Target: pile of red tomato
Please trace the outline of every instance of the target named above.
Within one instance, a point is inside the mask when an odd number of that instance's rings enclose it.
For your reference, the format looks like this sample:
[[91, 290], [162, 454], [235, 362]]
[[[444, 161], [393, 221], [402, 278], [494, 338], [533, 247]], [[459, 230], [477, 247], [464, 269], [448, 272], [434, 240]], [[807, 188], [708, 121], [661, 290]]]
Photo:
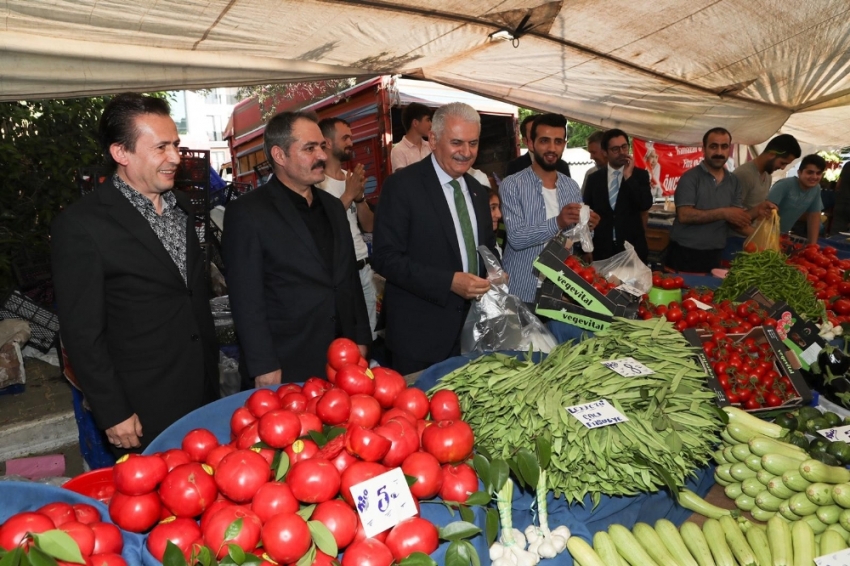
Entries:
[[[257, 390], [230, 416], [231, 442], [222, 445], [208, 429], [194, 429], [183, 438], [181, 448], [152, 455], [131, 455], [120, 460], [113, 468], [115, 492], [109, 504], [110, 518], [125, 531], [147, 533], [147, 549], [161, 562], [170, 540], [192, 565], [204, 550], [220, 559], [232, 551], [232, 545], [262, 558], [262, 564], [333, 564], [337, 558], [322, 551], [322, 539], [333, 538], [332, 550], [343, 553], [342, 565], [389, 565], [415, 552], [431, 554], [439, 544], [438, 528], [417, 515], [372, 538], [366, 538], [349, 488], [397, 467], [416, 481], [409, 488], [416, 501], [438, 497], [446, 501], [464, 503], [478, 488], [478, 477], [465, 460], [471, 455], [474, 441], [472, 429], [463, 421], [457, 396], [449, 390], [436, 393], [430, 400], [421, 389], [408, 388], [402, 375], [383, 367], [369, 369], [352, 340], [338, 339], [328, 349], [328, 381], [312, 377], [304, 383]], [[17, 530], [0, 541], [2, 546], [16, 546], [20, 538]], [[44, 528], [53, 528], [56, 523], [44, 517]], [[11, 520], [2, 528], [9, 532]]]
[[[666, 305], [653, 305], [646, 302], [639, 307], [638, 314], [643, 319], [663, 316], [680, 331], [690, 328], [694, 328], [703, 333], [726, 332], [737, 334], [743, 334], [758, 326], [765, 325], [775, 327], [777, 321], [769, 315], [757, 302], [750, 300], [736, 304], [727, 300], [717, 304], [713, 303], [713, 291], [700, 292], [690, 288], [683, 296], [682, 302], [673, 301]], [[697, 301], [711, 308], [704, 309], [699, 306]]]
[[666, 290], [680, 289], [685, 286], [684, 280], [681, 276], [668, 274], [658, 271], [654, 271], [652, 274], [652, 286]]
[[831, 246], [821, 247], [815, 244], [811, 244], [804, 247], [789, 257], [788, 262], [796, 267], [805, 274], [807, 279], [814, 288], [818, 299], [825, 301], [827, 309], [827, 319], [835, 325], [845, 322], [850, 322], [850, 281], [848, 274], [850, 267], [850, 260], [843, 260], [836, 257], [837, 250]]
[[575, 255], [570, 255], [563, 263], [572, 270], [586, 282], [592, 285], [596, 290], [605, 295], [617, 286], [613, 284], [597, 273], [594, 267], [586, 264]]

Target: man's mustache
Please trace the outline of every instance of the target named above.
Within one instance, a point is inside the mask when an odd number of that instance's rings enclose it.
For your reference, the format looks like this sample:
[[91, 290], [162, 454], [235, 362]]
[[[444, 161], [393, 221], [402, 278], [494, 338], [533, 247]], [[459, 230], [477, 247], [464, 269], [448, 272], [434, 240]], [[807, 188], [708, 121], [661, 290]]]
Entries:
[[319, 160], [312, 168], [313, 169], [324, 169], [326, 164], [327, 163], [323, 160]]

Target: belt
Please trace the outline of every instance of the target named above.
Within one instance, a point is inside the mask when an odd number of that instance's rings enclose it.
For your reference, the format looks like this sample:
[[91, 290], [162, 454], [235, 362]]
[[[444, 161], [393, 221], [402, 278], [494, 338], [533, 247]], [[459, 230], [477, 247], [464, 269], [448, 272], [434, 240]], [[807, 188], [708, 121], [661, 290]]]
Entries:
[[356, 266], [358, 271], [363, 269], [366, 265], [370, 265], [371, 260], [367, 256], [367, 258], [360, 260], [356, 261]]

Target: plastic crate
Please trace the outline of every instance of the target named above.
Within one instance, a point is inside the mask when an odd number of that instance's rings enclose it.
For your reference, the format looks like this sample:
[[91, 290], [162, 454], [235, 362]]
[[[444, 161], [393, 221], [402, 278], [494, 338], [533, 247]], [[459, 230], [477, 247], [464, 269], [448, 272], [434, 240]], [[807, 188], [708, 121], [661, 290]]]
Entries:
[[106, 166], [85, 166], [77, 169], [76, 176], [77, 186], [82, 196], [91, 192], [101, 184], [107, 181], [111, 176], [111, 172]]
[[59, 329], [59, 320], [56, 314], [40, 306], [31, 299], [16, 290], [7, 298], [0, 310], [0, 320], [16, 318], [26, 320], [30, 323], [31, 333], [29, 344], [45, 354], [54, 346]]
[[210, 150], [193, 150], [180, 147], [181, 163], [174, 181], [178, 184], [190, 183], [193, 184], [199, 184], [208, 187], [210, 182]]

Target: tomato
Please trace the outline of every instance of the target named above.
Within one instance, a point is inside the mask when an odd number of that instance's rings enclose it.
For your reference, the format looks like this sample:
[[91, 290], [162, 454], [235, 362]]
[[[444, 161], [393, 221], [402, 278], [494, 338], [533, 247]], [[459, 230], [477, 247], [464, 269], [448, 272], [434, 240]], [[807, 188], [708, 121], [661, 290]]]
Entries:
[[146, 541], [146, 546], [153, 557], [162, 563], [167, 542], [172, 542], [184, 553], [188, 550], [193, 542], [201, 536], [201, 529], [195, 521], [189, 518], [170, 517], [156, 525], [149, 534]]
[[379, 401], [370, 395], [357, 394], [351, 396], [351, 409], [348, 422], [352, 425], [359, 425], [368, 429], [374, 428], [380, 421], [383, 412]]
[[446, 501], [452, 501], [462, 503], [466, 501], [471, 493], [474, 493], [478, 488], [478, 479], [473, 469], [468, 464], [460, 464], [456, 466], [447, 464], [442, 467], [443, 475], [443, 482], [439, 492], [439, 497]]
[[268, 445], [273, 448], [282, 449], [291, 444], [299, 437], [301, 429], [301, 421], [295, 412], [285, 409], [277, 409], [266, 413], [259, 419], [258, 432], [259, 438]]
[[326, 368], [325, 366], [327, 380], [332, 384], [336, 385], [336, 376], [337, 370], [330, 366], [330, 364], [326, 364]]
[[[256, 547], [261, 537], [262, 522], [254, 512], [241, 506], [228, 506], [222, 508], [210, 517], [203, 531], [204, 544], [210, 548], [217, 558], [222, 559], [228, 552], [228, 545], [233, 543], [246, 552], [250, 552]], [[226, 539], [228, 528], [237, 520], [241, 520], [241, 526], [236, 535]]]
[[157, 523], [161, 515], [162, 507], [159, 495], [155, 492], [134, 496], [126, 495], [116, 491], [109, 503], [109, 511], [110, 517], [115, 524], [122, 529], [133, 532], [140, 533], [147, 531]]
[[163, 458], [157, 455], [148, 456], [131, 454], [120, 457], [113, 468], [113, 480], [116, 490], [128, 495], [140, 495], [153, 491], [163, 480], [168, 472], [168, 468]]
[[425, 393], [420, 389], [412, 387], [401, 391], [394, 402], [393, 406], [407, 411], [417, 419], [424, 419], [427, 415], [430, 409], [430, 403]]
[[305, 382], [302, 388], [302, 393], [309, 399], [321, 396], [333, 387], [332, 383], [326, 380], [314, 377], [310, 377]]
[[221, 460], [228, 454], [238, 449], [233, 444], [226, 444], [224, 445], [220, 445], [211, 450], [206, 457], [204, 463], [214, 469], [217, 468]]
[[407, 457], [402, 464], [401, 467], [405, 475], [413, 477], [417, 480], [410, 488], [412, 495], [420, 500], [433, 498], [439, 491], [442, 485], [443, 475], [439, 461], [432, 454], [425, 452], [414, 452]]
[[837, 290], [841, 295], [846, 297], [850, 296], [850, 281], [842, 281], [837, 284]]
[[323, 423], [330, 425], [337, 425], [346, 422], [350, 416], [351, 404], [350, 395], [342, 389], [335, 388], [328, 391], [322, 396], [317, 405], [317, 414]]
[[670, 308], [665, 314], [666, 319], [670, 322], [675, 323], [682, 319], [684, 313], [678, 308]]
[[231, 434], [234, 436], [238, 436], [247, 426], [256, 421], [256, 417], [245, 407], [239, 407], [232, 414], [230, 421]]
[[313, 440], [307, 439], [298, 439], [291, 445], [285, 448], [284, 450], [290, 460], [290, 464], [294, 464], [302, 460], [305, 460], [313, 457], [320, 451], [317, 445]]
[[292, 393], [302, 393], [302, 386], [298, 384], [294, 383], [287, 383], [282, 385], [274, 391], [282, 400], [287, 394]]
[[323, 502], [336, 497], [339, 491], [341, 479], [338, 470], [327, 460], [315, 458], [297, 462], [291, 467], [286, 477], [286, 483], [290, 486], [293, 496], [300, 502], [309, 504]]
[[352, 543], [343, 555], [342, 562], [342, 566], [388, 566], [393, 563], [394, 558], [392, 553], [385, 544], [375, 539], [366, 539]]
[[92, 552], [93, 555], [98, 554], [111, 553], [120, 554], [123, 549], [123, 538], [120, 529], [115, 525], [111, 523], [99, 522], [95, 522], [88, 525], [92, 531], [94, 536], [94, 544]]
[[746, 403], [750, 399], [752, 398], [753, 394], [752, 390], [744, 387], [740, 387], [735, 390], [735, 392], [742, 403]]
[[[101, 553], [98, 554], [91, 555], [89, 564], [92, 566], [128, 566], [126, 562], [119, 553]], [[57, 563], [61, 563], [58, 560]]]
[[438, 529], [429, 521], [418, 517], [412, 517], [401, 522], [391, 529], [387, 537], [386, 543], [396, 560], [400, 561], [415, 552], [421, 552], [427, 555], [433, 553], [439, 545]]
[[418, 419], [412, 415], [409, 411], [397, 408], [392, 408], [386, 411], [385, 411], [381, 418], [381, 424], [383, 425], [394, 419], [400, 418], [415, 426], [417, 423]]
[[278, 563], [290, 563], [296, 561], [307, 552], [310, 547], [312, 540], [306, 521], [296, 514], [292, 513], [281, 513], [270, 518], [262, 527], [261, 538], [263, 546], [267, 554]]
[[202, 462], [206, 459], [206, 455], [214, 448], [219, 445], [218, 438], [210, 431], [203, 428], [199, 428], [188, 432], [182, 441], [181, 447], [190, 457], [194, 462]]
[[77, 521], [85, 524], [89, 524], [93, 522], [98, 522], [102, 520], [100, 512], [97, 508], [92, 505], [81, 503], [76, 503], [72, 505], [75, 515]]
[[358, 425], [351, 425], [345, 435], [345, 447], [348, 452], [367, 462], [376, 462], [382, 460], [389, 450], [392, 444], [391, 441], [374, 430], [367, 429]]
[[679, 276], [676, 276], [672, 278], [676, 289], [677, 288], [680, 289], [684, 287], [684, 281], [683, 277]]
[[420, 448], [420, 435], [415, 425], [402, 418], [391, 419], [384, 424], [374, 429], [374, 431], [390, 441], [391, 445], [389, 450], [383, 458], [382, 463], [387, 466], [392, 467], [397, 467], [411, 454]]
[[355, 533], [358, 525], [358, 518], [356, 512], [349, 506], [345, 502], [338, 499], [333, 499], [318, 504], [309, 520], [319, 521], [325, 525], [333, 536], [340, 551], [353, 542]]
[[63, 502], [53, 502], [45, 505], [36, 510], [35, 512], [45, 515], [51, 519], [56, 527], [58, 527], [67, 522], [77, 520], [74, 510], [71, 504]]
[[362, 357], [358, 345], [353, 341], [347, 338], [337, 338], [331, 342], [327, 352], [327, 359], [328, 363], [333, 369], [338, 370], [347, 365], [356, 365]]
[[728, 389], [728, 388], [730, 384], [728, 376], [724, 373], [722, 373], [717, 375], [718, 381], [720, 384], [724, 389]]
[[449, 420], [461, 420], [461, 412], [460, 403], [456, 393], [450, 390], [441, 390], [433, 394], [429, 403], [431, 419], [436, 421]]
[[781, 405], [783, 401], [780, 396], [772, 392], [768, 392], [764, 397], [765, 406], [770, 407], [776, 407]]
[[368, 368], [364, 369], [356, 365], [347, 365], [338, 370], [336, 376], [336, 386], [350, 395], [360, 394], [371, 395], [373, 394], [375, 386], [373, 374]]
[[747, 253], [754, 253], [758, 252], [758, 249], [756, 245], [752, 242], [748, 242], [743, 246], [743, 251]]
[[0, 527], [0, 548], [7, 550], [11, 550], [27, 542], [27, 533], [42, 533], [46, 531], [53, 530], [55, 526], [52, 520], [46, 515], [36, 512], [22, 512], [11, 516]]
[[666, 315], [668, 308], [667, 306], [662, 304], [663, 305], [658, 305], [655, 310], [657, 316], [660, 317]]
[[762, 404], [758, 400], [756, 397], [751, 397], [744, 402], [744, 406], [746, 410], [753, 410], [761, 408]]
[[730, 391], [726, 393], [727, 400], [732, 404], [736, 404], [740, 403], [740, 399], [738, 395], [735, 391]]
[[224, 457], [214, 475], [215, 482], [222, 494], [235, 502], [240, 503], [251, 501], [259, 488], [269, 480], [271, 471], [269, 464], [262, 456], [250, 450], [238, 450]]
[[689, 328], [697, 325], [700, 321], [700, 313], [693, 311], [689, 311], [685, 316], [685, 320]]
[[350, 492], [351, 486], [381, 474], [390, 469], [378, 463], [358, 461], [351, 465], [341, 474], [339, 488], [339, 492], [348, 504], [353, 508], [355, 507], [354, 500]]
[[424, 429], [422, 436], [422, 445], [425, 450], [435, 456], [439, 462], [443, 464], [463, 461], [471, 454], [474, 441], [474, 434], [470, 426], [465, 421], [441, 421]]
[[833, 311], [842, 316], [850, 314], [850, 300], [841, 298], [833, 302], [831, 306]]
[[169, 472], [159, 488], [159, 495], [163, 504], [177, 517], [197, 517], [217, 498], [218, 489], [212, 475], [213, 471], [211, 467], [195, 463], [181, 465]]
[[675, 328], [680, 332], [682, 332], [688, 328], [688, 326], [687, 322], [683, 319], [677, 321], [674, 325]]
[[301, 437], [306, 436], [310, 430], [322, 433], [323, 425], [318, 416], [312, 413], [307, 413], [303, 412], [301, 413], [297, 413], [297, 415], [301, 424], [301, 428], [298, 436]]
[[392, 407], [395, 400], [399, 393], [407, 388], [404, 378], [397, 372], [391, 369], [382, 367], [376, 367], [371, 370], [374, 377], [375, 387], [373, 395], [381, 405], [383, 409], [388, 409]]
[[305, 411], [308, 403], [308, 399], [304, 394], [300, 392], [289, 392], [282, 396], [281, 397], [281, 408], [295, 412]]
[[271, 481], [261, 486], [256, 493], [251, 504], [251, 509], [259, 518], [263, 522], [267, 521], [272, 516], [279, 513], [294, 513], [298, 511], [300, 506], [298, 502], [295, 498], [289, 485], [283, 482], [275, 481]]
[[672, 277], [668, 277], [661, 280], [661, 288], [665, 290], [671, 290], [677, 288], [675, 280]]

